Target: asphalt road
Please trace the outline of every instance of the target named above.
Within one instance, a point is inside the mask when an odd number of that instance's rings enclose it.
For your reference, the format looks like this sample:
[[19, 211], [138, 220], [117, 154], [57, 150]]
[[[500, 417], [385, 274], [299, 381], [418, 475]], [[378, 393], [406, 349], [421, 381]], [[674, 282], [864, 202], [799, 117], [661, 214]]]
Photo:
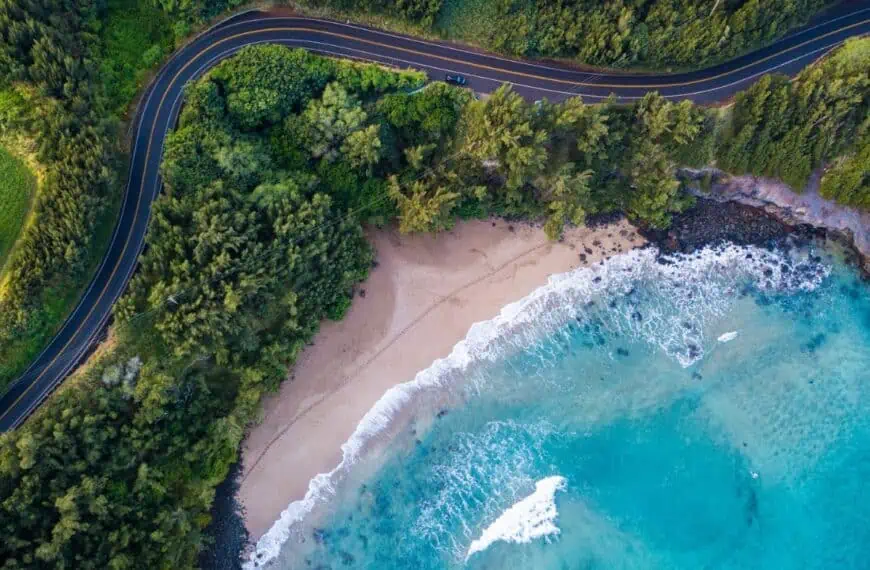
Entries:
[[434, 80], [449, 72], [467, 76], [470, 87], [479, 92], [488, 92], [507, 82], [526, 98], [557, 100], [580, 94], [591, 103], [615, 93], [618, 100], [631, 101], [654, 89], [669, 98], [708, 103], [725, 100], [763, 74], [776, 71], [792, 75], [849, 37], [870, 33], [870, 2], [849, 1], [820, 16], [815, 22], [768, 47], [718, 66], [695, 72], [662, 75], [646, 74], [594, 73], [548, 64], [512, 60], [447, 44], [424, 41], [354, 25], [314, 19], [290, 17], [256, 11], [234, 17], [205, 32], [175, 54], [161, 70], [139, 105], [129, 178], [120, 215], [108, 252], [83, 298], [54, 339], [0, 399], [0, 431], [16, 428], [41, 404], [79, 362], [106, 327], [114, 302], [120, 297], [134, 271], [145, 240], [151, 205], [161, 189], [159, 170], [164, 138], [176, 121], [182, 100], [184, 85], [245, 46], [264, 43], [278, 43], [332, 56], [358, 59], [426, 70]]

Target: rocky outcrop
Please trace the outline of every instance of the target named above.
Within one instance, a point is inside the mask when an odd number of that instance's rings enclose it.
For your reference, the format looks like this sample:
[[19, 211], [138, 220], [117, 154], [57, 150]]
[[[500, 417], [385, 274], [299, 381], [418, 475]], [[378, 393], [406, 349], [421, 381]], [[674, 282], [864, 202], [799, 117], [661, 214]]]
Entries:
[[719, 202], [734, 202], [760, 209], [789, 226], [809, 225], [826, 230], [830, 234], [842, 236], [861, 257], [861, 262], [865, 273], [870, 273], [870, 212], [863, 212], [838, 204], [819, 195], [818, 190], [821, 172], [815, 173], [802, 193], [797, 193], [781, 181], [751, 176], [731, 176], [717, 169], [706, 168], [702, 169], [681, 169], [678, 174], [686, 182], [689, 190], [697, 196]]

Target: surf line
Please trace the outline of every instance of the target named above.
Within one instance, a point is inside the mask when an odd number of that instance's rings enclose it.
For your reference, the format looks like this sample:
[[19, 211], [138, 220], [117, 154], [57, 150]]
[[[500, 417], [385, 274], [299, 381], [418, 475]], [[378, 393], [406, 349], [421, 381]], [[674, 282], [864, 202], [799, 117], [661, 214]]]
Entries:
[[567, 480], [560, 476], [552, 476], [540, 480], [536, 483], [534, 492], [508, 508], [491, 524], [483, 531], [479, 539], [472, 542], [466, 555], [466, 562], [473, 554], [485, 551], [492, 544], [499, 541], [514, 543], [528, 543], [538, 538], [557, 535], [561, 532], [555, 523], [558, 512], [555, 502], [555, 493], [565, 488]]

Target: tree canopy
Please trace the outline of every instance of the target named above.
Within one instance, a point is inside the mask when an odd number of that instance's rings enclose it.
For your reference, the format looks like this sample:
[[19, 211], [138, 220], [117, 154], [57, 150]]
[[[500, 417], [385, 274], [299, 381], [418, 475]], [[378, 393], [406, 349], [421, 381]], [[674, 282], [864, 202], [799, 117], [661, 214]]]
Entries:
[[[638, 224], [662, 228], [689, 203], [674, 175], [677, 165], [713, 162], [792, 177], [828, 160], [822, 191], [852, 205], [867, 205], [867, 43], [851, 43], [789, 84], [778, 77], [767, 78], [738, 98], [730, 114], [708, 111], [652, 93], [632, 105], [586, 105], [578, 98], [530, 105], [505, 85], [481, 102], [460, 89], [440, 84], [417, 91], [421, 75], [326, 59], [277, 46], [248, 47], [189, 87], [177, 129], [166, 138], [162, 167], [165, 192], [154, 201], [146, 248], [138, 270], [115, 310], [114, 342], [93, 356], [85, 370], [16, 431], [0, 435], [0, 554], [3, 568], [192, 568], [203, 545], [214, 490], [236, 458], [244, 430], [255, 418], [262, 393], [276, 389], [323, 318], [340, 319], [348, 308], [356, 285], [366, 276], [374, 255], [364, 238], [363, 223], [396, 223], [402, 232], [436, 231], [450, 226], [457, 217], [501, 216], [542, 221], [549, 237], [558, 239], [566, 224], [581, 224], [592, 213], [623, 211]], [[783, 125], [767, 125], [775, 117], [788, 119]]]

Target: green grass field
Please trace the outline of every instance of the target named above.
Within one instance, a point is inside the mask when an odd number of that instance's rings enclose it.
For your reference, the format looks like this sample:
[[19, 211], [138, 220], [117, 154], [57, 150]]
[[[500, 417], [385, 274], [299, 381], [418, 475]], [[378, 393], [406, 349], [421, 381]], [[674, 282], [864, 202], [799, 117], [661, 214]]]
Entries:
[[45, 288], [37, 301], [27, 330], [7, 342], [0, 344], [0, 394], [22, 372], [50, 341], [79, 300], [102, 259], [112, 235], [119, 213], [121, 196], [116, 194], [97, 220], [93, 243], [86, 261], [86, 270], [73, 281], [54, 284]]
[[0, 271], [4, 265], [7, 258], [27, 216], [33, 194], [36, 188], [36, 178], [24, 162], [15, 157], [2, 147], [0, 147]]

